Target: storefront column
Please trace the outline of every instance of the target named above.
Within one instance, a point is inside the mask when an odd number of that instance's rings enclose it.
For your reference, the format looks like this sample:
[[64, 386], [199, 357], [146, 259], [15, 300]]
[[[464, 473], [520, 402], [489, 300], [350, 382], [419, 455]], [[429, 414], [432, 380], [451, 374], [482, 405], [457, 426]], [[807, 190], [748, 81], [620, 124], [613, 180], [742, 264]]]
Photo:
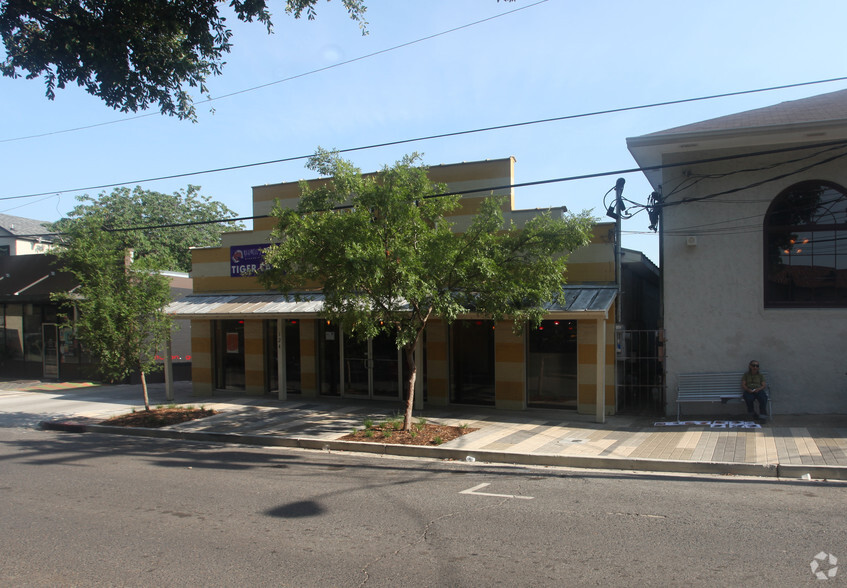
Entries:
[[196, 396], [211, 396], [214, 390], [213, 383], [213, 323], [208, 320], [191, 320], [191, 351], [192, 355], [191, 368], [192, 394]]
[[259, 397], [265, 393], [264, 354], [264, 341], [263, 324], [261, 320], [244, 320], [244, 347], [245, 357], [244, 361], [245, 379], [245, 394]]
[[[449, 404], [449, 371], [448, 346], [447, 342], [448, 330], [446, 323], [435, 318], [428, 323], [426, 340], [427, 350], [428, 404], [441, 406]], [[423, 359], [423, 351], [421, 350], [421, 359]], [[419, 372], [421, 379], [423, 372]]]
[[600, 423], [605, 423], [605, 389], [606, 359], [606, 324], [604, 320], [598, 318], [596, 321], [596, 385], [595, 400], [596, 404], [595, 417], [595, 422]]

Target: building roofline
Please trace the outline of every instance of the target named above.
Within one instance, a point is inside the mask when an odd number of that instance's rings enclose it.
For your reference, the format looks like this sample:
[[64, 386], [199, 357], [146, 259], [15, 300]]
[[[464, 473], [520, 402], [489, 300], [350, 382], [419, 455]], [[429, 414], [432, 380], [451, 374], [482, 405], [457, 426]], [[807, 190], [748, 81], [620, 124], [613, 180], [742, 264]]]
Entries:
[[[443, 170], [463, 166], [468, 166], [488, 164], [495, 164], [507, 162], [514, 164], [517, 159], [513, 156], [510, 156], [501, 158], [455, 163], [430, 165], [424, 164], [424, 166], [431, 170], [436, 169]], [[328, 179], [325, 177], [317, 177], [308, 179], [303, 178], [295, 180], [256, 185], [251, 188], [263, 188], [290, 184], [302, 181], [310, 182]], [[379, 171], [363, 172], [363, 176], [377, 175]]]

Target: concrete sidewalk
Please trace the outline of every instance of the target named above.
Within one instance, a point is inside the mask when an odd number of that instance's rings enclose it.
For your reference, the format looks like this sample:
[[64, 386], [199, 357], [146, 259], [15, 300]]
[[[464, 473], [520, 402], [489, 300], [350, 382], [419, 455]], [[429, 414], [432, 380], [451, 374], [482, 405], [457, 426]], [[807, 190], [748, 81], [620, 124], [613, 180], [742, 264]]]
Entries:
[[[602, 424], [593, 423], [593, 417], [552, 410], [503, 411], [473, 406], [429, 407], [414, 414], [431, 422], [450, 425], [466, 425], [479, 430], [438, 446], [416, 446], [340, 441], [341, 437], [362, 426], [366, 418], [378, 422], [398, 414], [400, 403], [330, 398], [301, 398], [283, 401], [268, 397], [191, 397], [189, 382], [177, 385], [175, 402], [213, 408], [221, 413], [209, 418], [160, 429], [132, 429], [94, 424], [110, 415], [80, 414], [75, 419], [46, 423], [46, 427], [82, 430], [94, 432], [339, 451], [354, 451], [391, 455], [515, 464], [654, 471], [768, 476], [775, 477], [847, 480], [847, 415], [778, 415], [754, 428], [742, 428], [737, 421], [708, 424], [657, 424], [674, 420], [657, 417], [611, 416]], [[158, 404], [165, 391], [162, 385], [151, 386], [151, 403]], [[99, 396], [107, 396], [107, 387], [100, 387]]]

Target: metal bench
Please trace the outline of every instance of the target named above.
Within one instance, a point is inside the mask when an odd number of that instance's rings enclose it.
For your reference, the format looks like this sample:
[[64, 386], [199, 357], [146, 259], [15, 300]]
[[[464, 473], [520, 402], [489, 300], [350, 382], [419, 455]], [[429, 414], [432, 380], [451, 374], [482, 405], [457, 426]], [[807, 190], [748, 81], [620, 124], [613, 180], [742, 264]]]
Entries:
[[[679, 374], [677, 389], [677, 422], [681, 418], [681, 404], [687, 402], [718, 402], [725, 404], [731, 401], [743, 401], [743, 392], [741, 388], [741, 380], [744, 372], [734, 372], [730, 373], [695, 373]], [[767, 385], [765, 390], [768, 396], [768, 414], [772, 414], [772, 396], [770, 390], [770, 382], [767, 374], [763, 373]]]

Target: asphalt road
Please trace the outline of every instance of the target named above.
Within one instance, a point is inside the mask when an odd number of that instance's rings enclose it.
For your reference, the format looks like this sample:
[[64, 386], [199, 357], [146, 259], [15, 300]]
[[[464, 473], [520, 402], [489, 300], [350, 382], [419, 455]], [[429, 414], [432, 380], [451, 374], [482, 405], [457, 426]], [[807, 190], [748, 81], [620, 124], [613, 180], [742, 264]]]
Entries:
[[[826, 585], [847, 584], [847, 486], [843, 483], [635, 474], [426, 461], [284, 449], [212, 445], [166, 440], [37, 431], [0, 420], [0, 586], [461, 586], [708, 585], [797, 586], [818, 583], [810, 566], [821, 551], [841, 559], [841, 567]], [[816, 570], [830, 573], [833, 567], [826, 556]]]

